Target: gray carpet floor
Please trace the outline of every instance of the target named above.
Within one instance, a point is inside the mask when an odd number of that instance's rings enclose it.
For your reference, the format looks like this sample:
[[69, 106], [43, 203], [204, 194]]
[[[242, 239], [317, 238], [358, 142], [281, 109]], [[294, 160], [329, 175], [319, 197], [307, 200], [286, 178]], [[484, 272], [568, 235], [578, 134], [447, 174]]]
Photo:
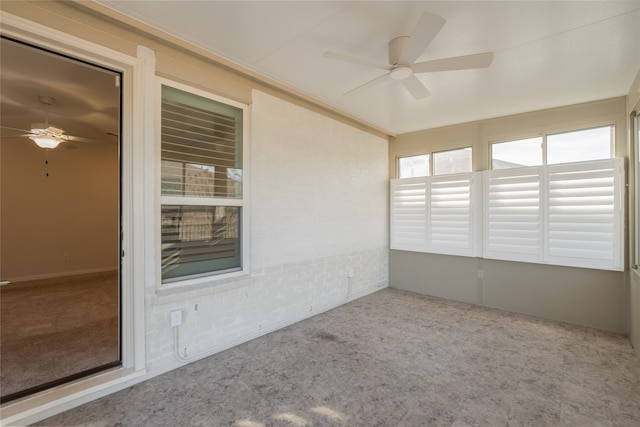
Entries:
[[386, 289], [372, 295], [139, 384], [122, 391], [45, 420], [37, 425], [60, 426], [225, 426], [250, 427], [279, 426], [553, 426], [640, 426], [640, 363], [625, 336], [395, 290]]
[[119, 327], [118, 276], [116, 271], [94, 274], [62, 277], [14, 283], [0, 287], [0, 392], [3, 398], [7, 396], [108, 364], [119, 363]]

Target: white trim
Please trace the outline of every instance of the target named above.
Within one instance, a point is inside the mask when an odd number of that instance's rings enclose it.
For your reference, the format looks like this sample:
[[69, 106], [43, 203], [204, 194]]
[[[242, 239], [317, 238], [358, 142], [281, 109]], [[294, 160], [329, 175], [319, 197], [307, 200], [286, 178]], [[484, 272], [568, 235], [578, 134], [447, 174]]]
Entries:
[[143, 119], [144, 103], [149, 85], [145, 84], [154, 75], [154, 53], [147, 49], [139, 49], [137, 58], [107, 48], [4, 12], [0, 12], [1, 32], [5, 35], [123, 73], [122, 150], [122, 218], [121, 227], [124, 234], [122, 245], [125, 255], [122, 260], [122, 346], [123, 350], [122, 367], [98, 374], [2, 405], [2, 424], [9, 425], [34, 422], [124, 388], [142, 379], [146, 375], [145, 360], [144, 284], [145, 272], [144, 255], [145, 243], [143, 230], [145, 226], [143, 204], [143, 176], [140, 168], [132, 166], [143, 164], [143, 159], [140, 144], [133, 144], [146, 136], [139, 126], [133, 126]]

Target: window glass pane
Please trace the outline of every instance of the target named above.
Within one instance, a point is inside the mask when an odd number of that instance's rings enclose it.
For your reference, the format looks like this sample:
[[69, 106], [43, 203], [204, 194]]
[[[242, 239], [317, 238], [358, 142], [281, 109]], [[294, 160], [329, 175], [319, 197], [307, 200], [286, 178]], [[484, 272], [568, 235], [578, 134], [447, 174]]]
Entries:
[[231, 198], [242, 198], [242, 109], [223, 104], [219, 102], [163, 85], [162, 89], [161, 170], [161, 195], [174, 196]]
[[425, 154], [421, 155], [406, 157], [402, 157], [398, 159], [398, 167], [399, 169], [398, 178], [406, 178], [428, 176], [430, 175], [429, 164], [429, 154]]
[[171, 281], [171, 279], [204, 274], [214, 271], [232, 271], [241, 269], [241, 255], [240, 222], [241, 208], [224, 206], [181, 206], [163, 205], [161, 212], [162, 246], [161, 252], [162, 272], [162, 281]]
[[502, 169], [518, 167], [542, 165], [542, 137], [535, 137], [526, 139], [492, 144], [491, 148], [492, 164], [492, 169]]
[[470, 146], [466, 148], [433, 153], [434, 159], [434, 175], [461, 173], [470, 172], [472, 171], [472, 151]]
[[611, 158], [612, 130], [612, 126], [604, 127], [550, 135], [547, 138], [547, 164], [551, 164], [586, 161]]

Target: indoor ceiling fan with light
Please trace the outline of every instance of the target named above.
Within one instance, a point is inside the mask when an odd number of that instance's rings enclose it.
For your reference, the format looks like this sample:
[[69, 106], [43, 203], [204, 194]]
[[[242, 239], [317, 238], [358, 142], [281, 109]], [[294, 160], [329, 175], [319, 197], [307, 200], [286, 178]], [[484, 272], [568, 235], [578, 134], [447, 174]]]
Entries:
[[40, 147], [46, 149], [53, 149], [64, 143], [65, 148], [78, 148], [70, 141], [79, 142], [102, 143], [102, 141], [76, 136], [64, 134], [64, 130], [49, 123], [49, 108], [55, 101], [54, 97], [40, 95], [39, 99], [45, 108], [45, 119], [44, 123], [32, 123], [30, 129], [28, 130], [3, 126], [1, 128], [14, 131], [27, 132], [26, 134], [18, 135], [12, 135], [12, 137], [19, 136], [25, 136], [32, 140]]
[[419, 62], [415, 62], [444, 26], [447, 20], [435, 14], [424, 12], [410, 36], [401, 36], [389, 41], [388, 58], [389, 66], [382, 66], [374, 61], [356, 57], [350, 55], [329, 51], [323, 55], [328, 58], [384, 69], [389, 72], [345, 93], [345, 95], [352, 95], [373, 87], [390, 79], [400, 81], [412, 96], [416, 99], [421, 99], [429, 96], [429, 91], [415, 75], [423, 73], [445, 71], [485, 68], [489, 66], [493, 60], [494, 52], [486, 52]]

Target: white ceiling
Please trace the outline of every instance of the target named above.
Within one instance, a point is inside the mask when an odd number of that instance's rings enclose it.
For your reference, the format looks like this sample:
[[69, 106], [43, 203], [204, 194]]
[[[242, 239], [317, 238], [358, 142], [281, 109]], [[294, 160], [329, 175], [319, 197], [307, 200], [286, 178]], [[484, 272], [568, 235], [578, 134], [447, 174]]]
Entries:
[[[640, 67], [640, 1], [387, 1], [164, 1], [98, 0], [103, 4], [284, 84], [395, 134], [545, 108], [625, 95]], [[418, 61], [490, 51], [496, 52], [490, 68], [422, 74], [418, 76], [432, 94], [424, 100], [414, 100], [400, 83], [392, 81], [357, 94], [345, 96], [345, 92], [385, 73], [380, 69], [328, 59], [322, 55], [328, 50], [366, 58], [386, 66], [388, 42], [397, 36], [409, 35], [424, 10], [446, 18], [446, 23]]]

